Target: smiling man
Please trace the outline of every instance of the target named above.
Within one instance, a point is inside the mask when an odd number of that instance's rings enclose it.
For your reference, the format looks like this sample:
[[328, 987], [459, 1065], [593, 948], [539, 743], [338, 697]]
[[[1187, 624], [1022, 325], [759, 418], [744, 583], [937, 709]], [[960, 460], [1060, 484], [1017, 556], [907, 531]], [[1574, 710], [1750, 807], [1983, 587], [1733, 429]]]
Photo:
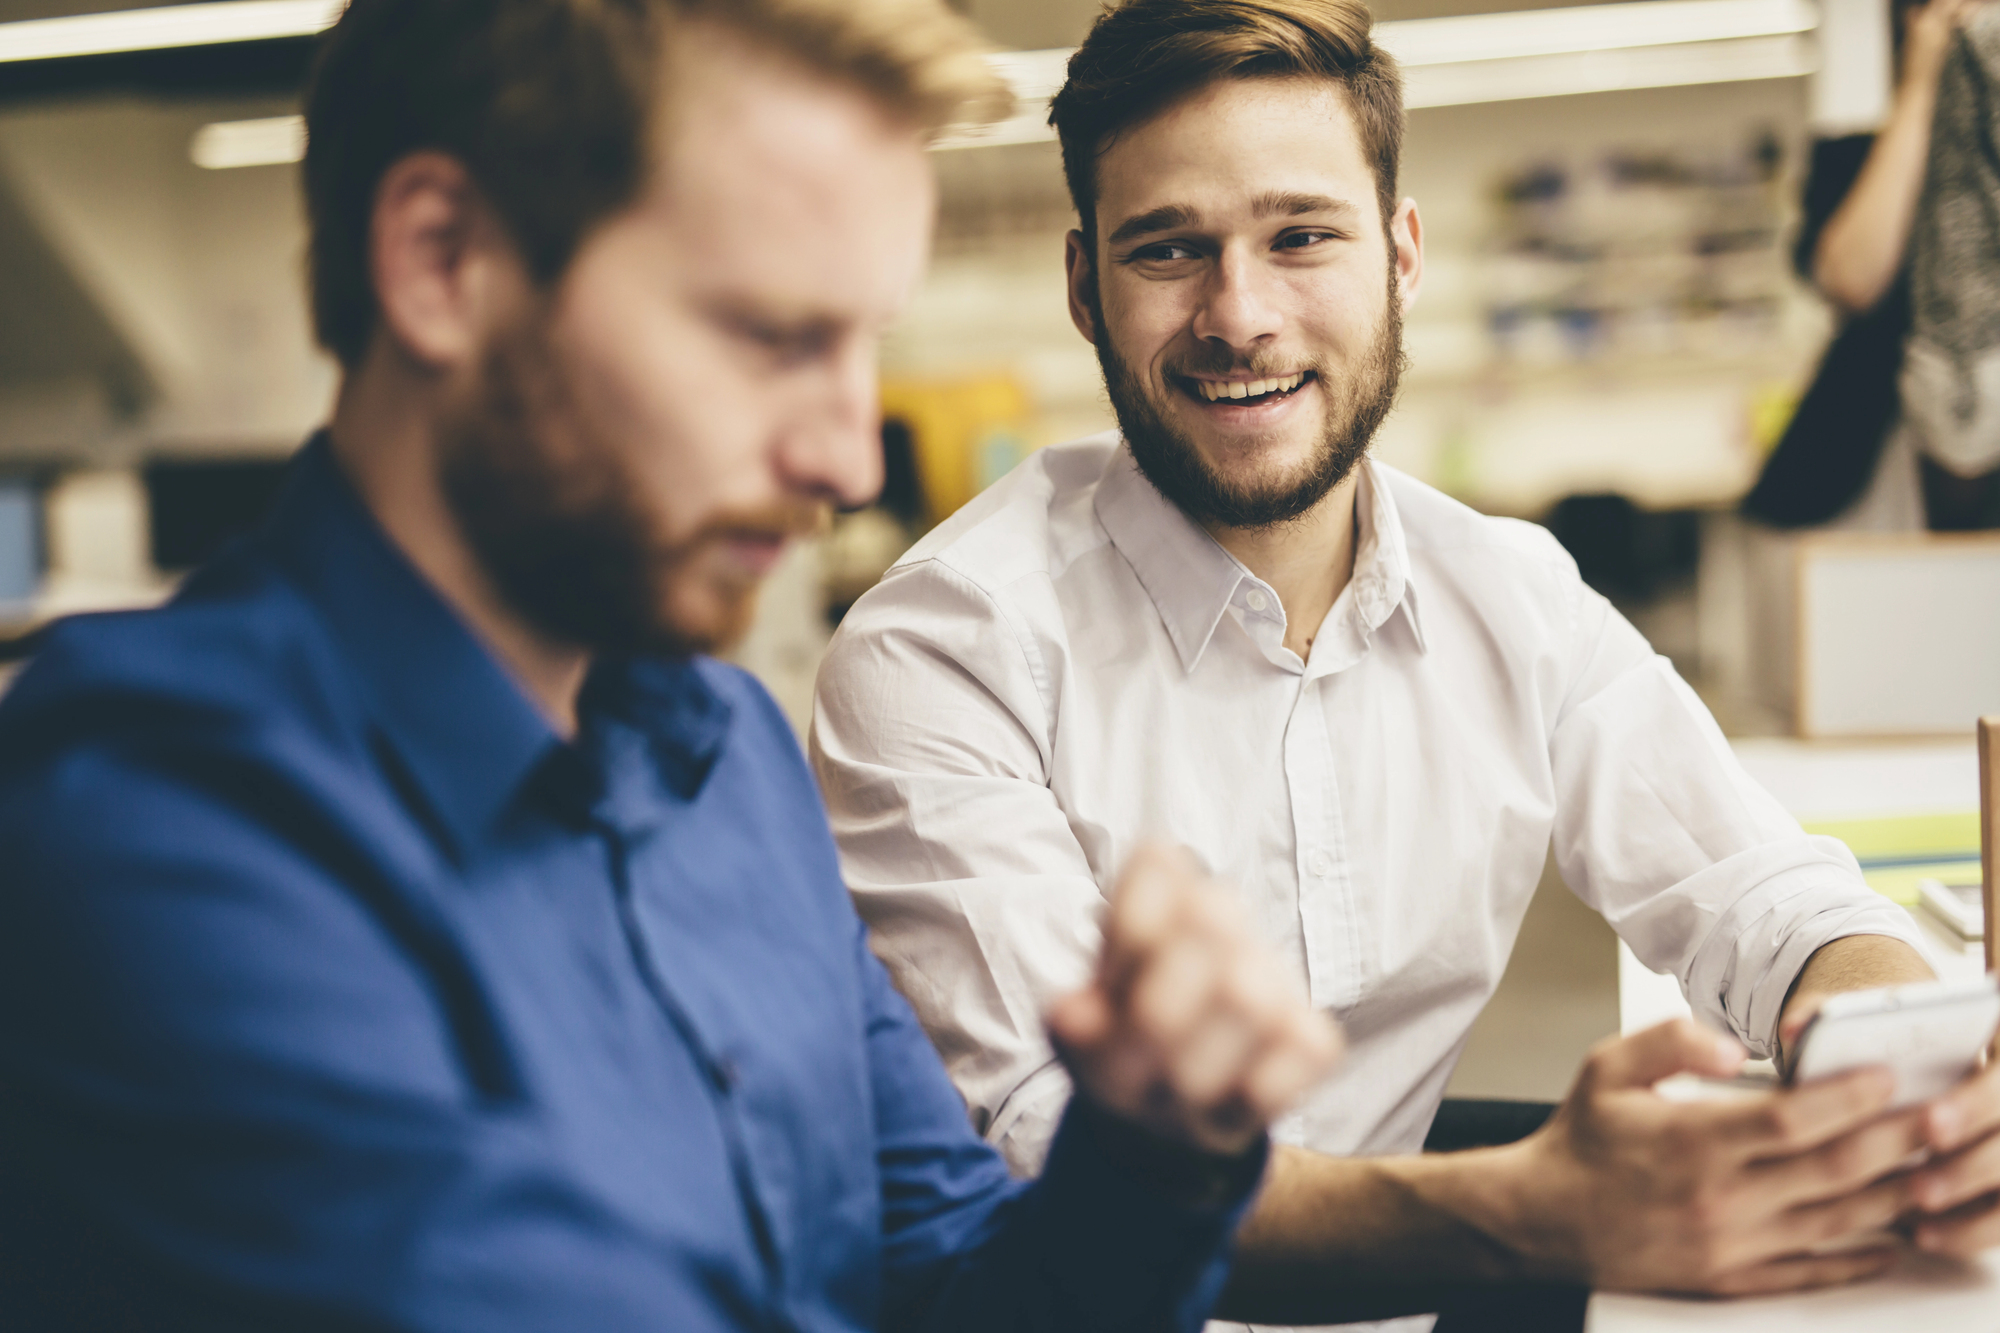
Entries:
[[0, 1323], [21, 1333], [250, 1330], [658, 1333], [1194, 1329], [1225, 1278], [1227, 1241], [1267, 1159], [1266, 1124], [1331, 1065], [1339, 1038], [1184, 857], [1139, 853], [1124, 872], [1096, 966], [1047, 1016], [1079, 1091], [1041, 1180], [1023, 1186], [977, 1136], [922, 1030], [864, 944], [808, 772], [782, 716], [749, 678], [702, 655], [734, 634], [785, 539], [880, 485], [874, 347], [922, 272], [933, 201], [926, 140], [1005, 101], [967, 28], [933, 0], [352, 0], [321, 56], [308, 99], [306, 179], [317, 333], [344, 368], [330, 427], [305, 447], [272, 520], [158, 611], [60, 624], [0, 712]]
[[[1143, 838], [1174, 839], [1235, 885], [1316, 1004], [1339, 1015], [1352, 1042], [1344, 1070], [1283, 1125], [1273, 1176], [1243, 1237], [1229, 1308], [1240, 1317], [1304, 1323], [1433, 1306], [1443, 1288], [1542, 1276], [1613, 1287], [1738, 1293], [1844, 1280], [1886, 1263], [1881, 1246], [1815, 1258], [1816, 1244], [1903, 1217], [1926, 1247], [1964, 1254], [1995, 1239], [2000, 1081], [1986, 1075], [1935, 1106], [1881, 1118], [1890, 1091], [1874, 1073], [1731, 1105], [1672, 1105], [1650, 1087], [1677, 1070], [1724, 1073], [1777, 1047], [1826, 992], [1929, 977], [1908, 916], [1868, 890], [1843, 846], [1809, 836], [1746, 777], [1696, 696], [1600, 596], [1542, 528], [1479, 515], [1366, 456], [1397, 389], [1401, 320], [1423, 279], [1423, 224], [1396, 187], [1402, 118], [1398, 76], [1356, 0], [1134, 0], [1105, 14], [1075, 57], [1052, 112], [1081, 225], [1067, 241], [1071, 318], [1098, 353], [1120, 430], [1042, 452], [924, 539], [845, 619], [821, 674], [812, 750], [849, 880], [881, 954], [930, 1030], [981, 1128], [1024, 1173], [1038, 1168], [1071, 1089], [1037, 1018], [1048, 999], [1087, 975], [1114, 866]], [[1678, 975], [1699, 1018], [1604, 1045], [1546, 1129], [1506, 1148], [1409, 1157], [1423, 1142], [1469, 1028], [1498, 983], [1551, 844], [1566, 881], [1654, 967]], [[1894, 1174], [1920, 1144], [1940, 1154], [1923, 1172]]]

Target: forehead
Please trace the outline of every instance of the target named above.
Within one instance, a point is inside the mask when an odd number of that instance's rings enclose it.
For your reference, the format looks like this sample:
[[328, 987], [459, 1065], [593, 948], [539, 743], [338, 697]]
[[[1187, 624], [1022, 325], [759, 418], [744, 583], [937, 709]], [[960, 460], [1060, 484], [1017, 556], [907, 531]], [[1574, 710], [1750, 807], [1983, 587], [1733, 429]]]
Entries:
[[1206, 220], [1255, 211], [1255, 201], [1285, 194], [1320, 194], [1352, 202], [1364, 216], [1374, 216], [1374, 176], [1343, 86], [1325, 79], [1286, 77], [1217, 80], [1172, 103], [1157, 114], [1122, 131], [1099, 155], [1097, 166], [1097, 220], [1103, 236], [1125, 219], [1160, 207], [1191, 206]]
[[933, 200], [931, 168], [919, 132], [857, 88], [720, 30], [713, 40], [690, 41], [670, 64], [673, 92], [662, 100], [652, 176], [636, 210], [671, 233], [687, 259], [718, 278], [755, 276], [759, 284], [803, 298], [865, 303], [882, 299], [881, 285], [912, 282], [924, 259]]

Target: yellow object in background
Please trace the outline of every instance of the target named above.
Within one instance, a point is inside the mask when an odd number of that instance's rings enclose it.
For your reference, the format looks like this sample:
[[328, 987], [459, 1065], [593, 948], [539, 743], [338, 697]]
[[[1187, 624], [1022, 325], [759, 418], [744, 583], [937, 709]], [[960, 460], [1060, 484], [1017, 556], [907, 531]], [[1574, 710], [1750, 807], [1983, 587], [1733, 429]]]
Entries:
[[911, 429], [918, 475], [931, 524], [949, 515], [1030, 453], [1032, 407], [1025, 391], [1012, 376], [999, 374], [946, 380], [885, 380], [881, 389], [883, 416], [901, 418]]
[[1801, 395], [1798, 386], [1786, 384], [1772, 384], [1763, 387], [1753, 394], [1750, 404], [1750, 436], [1756, 455], [1760, 458], [1767, 457], [1775, 448], [1796, 413]]
[[1967, 811], [1806, 823], [1807, 833], [1832, 836], [1846, 843], [1856, 857], [1870, 886], [1903, 906], [1915, 906], [1919, 900], [1918, 882], [1928, 877], [1950, 882], [1963, 875], [1969, 865], [1976, 879], [1980, 854], [1980, 838], [1977, 812]]

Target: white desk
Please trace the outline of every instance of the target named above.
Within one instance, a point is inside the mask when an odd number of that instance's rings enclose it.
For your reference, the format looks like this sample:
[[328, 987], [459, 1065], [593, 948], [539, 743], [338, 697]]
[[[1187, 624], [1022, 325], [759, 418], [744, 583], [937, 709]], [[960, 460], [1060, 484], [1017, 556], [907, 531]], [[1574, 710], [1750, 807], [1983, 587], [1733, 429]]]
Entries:
[[1912, 1253], [1892, 1272], [1868, 1283], [1807, 1293], [1719, 1302], [1601, 1294], [1591, 1298], [1584, 1333], [1673, 1333], [1694, 1328], [1717, 1333], [1897, 1333], [1907, 1329], [1927, 1333], [1991, 1333], [2000, 1327], [2000, 1256], [1990, 1255], [1975, 1265], [1959, 1266]]
[[[1992, 1333], [2000, 1328], [2000, 1252], [1971, 1267], [1959, 1267], [1912, 1254], [1889, 1276], [1864, 1284], [1826, 1291], [1726, 1302], [1599, 1294], [1591, 1299], [1585, 1333], [1660, 1333], [1691, 1328], [1748, 1333], [1886, 1333], [1908, 1329], [1931, 1333]], [[1733, 746], [1746, 768], [1796, 816], [1807, 822], [1978, 808], [1977, 757], [1970, 737], [1961, 742], [1912, 744], [1834, 744], [1775, 739], [1741, 740]], [[1621, 943], [1620, 972], [1621, 1027], [1627, 1032], [1688, 1011], [1674, 979], [1651, 973]], [[1977, 945], [1968, 949], [1930, 924], [1927, 912], [1913, 914], [1931, 930], [1944, 975], [1976, 975], [1984, 964]]]

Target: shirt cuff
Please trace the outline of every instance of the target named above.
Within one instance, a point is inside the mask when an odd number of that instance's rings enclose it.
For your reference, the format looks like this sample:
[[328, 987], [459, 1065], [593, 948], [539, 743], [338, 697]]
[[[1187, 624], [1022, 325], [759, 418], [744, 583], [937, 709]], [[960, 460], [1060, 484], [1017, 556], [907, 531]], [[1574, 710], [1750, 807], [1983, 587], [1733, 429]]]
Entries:
[[1206, 1160], [1198, 1190], [1186, 1192], [1187, 1179], [1156, 1174], [1144, 1153], [1132, 1154], [1103, 1114], [1078, 1097], [1073, 1098], [1052, 1143], [1045, 1171], [1030, 1192], [1041, 1223], [1049, 1232], [1046, 1254], [1088, 1256], [1086, 1273], [1078, 1275], [1089, 1303], [1103, 1302], [1126, 1317], [1106, 1320], [1105, 1327], [1126, 1323], [1134, 1306], [1149, 1306], [1162, 1316], [1155, 1326], [1198, 1331], [1228, 1277], [1231, 1240], [1261, 1181], [1270, 1151], [1267, 1134], [1239, 1157]]
[[1732, 1026], [1755, 1057], [1775, 1055], [1777, 1031], [1786, 997], [1809, 960], [1821, 948], [1836, 939], [1868, 935], [1894, 938], [1912, 947], [1935, 972], [1940, 965], [1929, 942], [1905, 909], [1868, 889], [1831, 897], [1822, 908], [1785, 920], [1793, 903], [1771, 904], [1761, 920], [1747, 921], [1737, 928], [1735, 968], [1739, 976], [1751, 970], [1748, 954], [1760, 943], [1776, 945], [1753, 985], [1743, 988], [1741, 1009], [1726, 985], [1721, 988], [1721, 1004]]

